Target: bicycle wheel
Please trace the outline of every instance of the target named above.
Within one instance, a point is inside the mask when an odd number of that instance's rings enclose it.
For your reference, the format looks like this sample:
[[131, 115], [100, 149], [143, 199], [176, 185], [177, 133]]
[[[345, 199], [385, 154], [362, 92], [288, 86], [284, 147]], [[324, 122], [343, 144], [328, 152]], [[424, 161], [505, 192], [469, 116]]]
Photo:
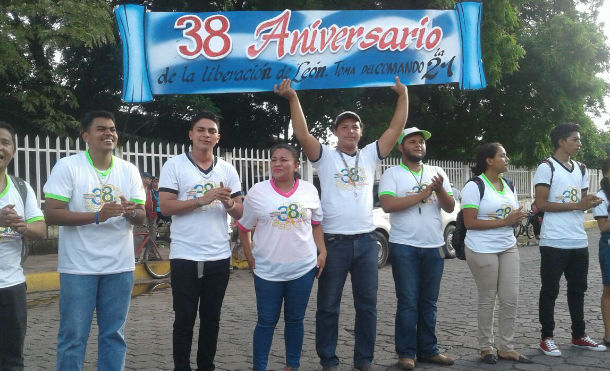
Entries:
[[522, 227], [521, 223], [517, 223], [519, 224], [513, 225], [513, 232], [515, 237], [518, 238], [522, 233]]
[[526, 236], [527, 234], [528, 239], [532, 239], [535, 237], [534, 228], [533, 224], [531, 223], [531, 219], [530, 219], [527, 224], [525, 228]]
[[169, 254], [169, 241], [158, 239], [156, 243], [151, 241], [147, 244], [145, 253], [144, 254], [144, 266], [147, 272], [153, 277], [159, 279], [168, 277], [170, 273]]

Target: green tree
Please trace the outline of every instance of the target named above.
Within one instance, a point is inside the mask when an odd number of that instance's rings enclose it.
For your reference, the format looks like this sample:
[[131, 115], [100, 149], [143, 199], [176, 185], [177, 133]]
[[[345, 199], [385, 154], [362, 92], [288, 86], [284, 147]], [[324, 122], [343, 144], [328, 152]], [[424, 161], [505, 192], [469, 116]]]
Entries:
[[6, 121], [10, 122], [25, 132], [41, 132], [65, 134], [78, 125], [71, 112], [78, 108], [78, 99], [72, 87], [68, 85], [61, 72], [62, 68], [61, 57], [62, 53], [74, 47], [97, 48], [114, 41], [113, 26], [110, 7], [106, 2], [97, 0], [87, 2], [76, 0], [47, 0], [31, 1], [20, 0], [7, 2], [3, 0], [3, 10], [0, 14], [0, 84], [0, 113]]

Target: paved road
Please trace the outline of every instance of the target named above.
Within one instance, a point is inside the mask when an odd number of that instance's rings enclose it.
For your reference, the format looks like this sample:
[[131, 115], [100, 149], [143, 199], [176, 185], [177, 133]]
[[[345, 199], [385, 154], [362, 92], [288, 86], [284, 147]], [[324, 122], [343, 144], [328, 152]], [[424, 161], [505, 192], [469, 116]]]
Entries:
[[[516, 339], [520, 351], [532, 357], [536, 365], [522, 365], [502, 360], [496, 365], [484, 365], [478, 361], [478, 348], [476, 344], [476, 291], [474, 282], [465, 262], [455, 260], [447, 261], [440, 294], [437, 332], [442, 350], [458, 358], [452, 370], [609, 370], [610, 352], [591, 352], [569, 348], [570, 324], [565, 295], [565, 280], [556, 307], [556, 340], [564, 354], [560, 359], [543, 356], [536, 348], [539, 336], [537, 313], [539, 285], [539, 255], [537, 246], [525, 246], [521, 248], [521, 291]], [[134, 296], [125, 333], [128, 343], [126, 370], [172, 370], [171, 349], [171, 333], [173, 314], [171, 307], [171, 293], [168, 288], [159, 287], [154, 291]], [[252, 334], [256, 317], [255, 298], [251, 274], [247, 271], [233, 271], [223, 309], [217, 364], [217, 370], [246, 370], [250, 368]], [[26, 370], [54, 370], [58, 314], [57, 292], [29, 294], [29, 325], [26, 340]], [[397, 370], [393, 336], [396, 301], [390, 265], [379, 270], [378, 326], [374, 370]], [[589, 290], [586, 297], [585, 314], [589, 334], [598, 341], [603, 334], [599, 300], [602, 289], [597, 253], [598, 230], [589, 230], [590, 254]], [[340, 371], [351, 370], [354, 308], [352, 304], [351, 285], [347, 282], [342, 305], [338, 350], [342, 364]], [[315, 286], [305, 320], [305, 336], [301, 370], [319, 370], [314, 343]], [[281, 370], [284, 364], [283, 327], [281, 319], [274, 339], [269, 370]], [[85, 370], [96, 370], [97, 329], [94, 323], [87, 353]], [[418, 369], [440, 369], [431, 365], [421, 364]]]

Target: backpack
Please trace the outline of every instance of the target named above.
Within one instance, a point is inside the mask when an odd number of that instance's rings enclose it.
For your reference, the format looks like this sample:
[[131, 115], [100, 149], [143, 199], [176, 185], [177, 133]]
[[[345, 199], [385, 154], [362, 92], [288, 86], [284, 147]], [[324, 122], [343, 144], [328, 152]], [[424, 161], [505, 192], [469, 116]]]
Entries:
[[[456, 226], [453, 233], [452, 238], [452, 246], [455, 251], [455, 257], [461, 260], [465, 260], [465, 246], [464, 242], [467, 229], [464, 223], [463, 216], [463, 210], [460, 210], [457, 215], [456, 220]], [[485, 186], [484, 182], [479, 176], [469, 179], [467, 183], [471, 181], [475, 183], [478, 187], [480, 195], [480, 199], [482, 199], [484, 195], [485, 190]], [[514, 194], [514, 184], [510, 179], [502, 178], [509, 187]]]
[[[534, 215], [531, 220], [531, 223], [533, 228], [534, 234], [537, 238], [540, 234], [543, 219], [544, 215], [544, 212], [537, 210], [537, 209], [534, 203], [531, 208], [534, 212]], [[554, 165], [549, 159], [545, 159], [541, 162], [547, 164], [551, 170], [551, 176], [549, 186], [552, 184], [553, 177], [555, 169], [554, 170]], [[586, 166], [578, 161], [574, 161], [579, 167], [581, 171], [582, 176], [584, 176], [586, 172]]]
[[[26, 201], [28, 192], [26, 184], [24, 180], [18, 177], [11, 175], [9, 175], [10, 178], [13, 184], [16, 188], [22, 199], [24, 206], [24, 211], [25, 209]], [[24, 237], [22, 237], [22, 249], [26, 249], [26, 241]]]

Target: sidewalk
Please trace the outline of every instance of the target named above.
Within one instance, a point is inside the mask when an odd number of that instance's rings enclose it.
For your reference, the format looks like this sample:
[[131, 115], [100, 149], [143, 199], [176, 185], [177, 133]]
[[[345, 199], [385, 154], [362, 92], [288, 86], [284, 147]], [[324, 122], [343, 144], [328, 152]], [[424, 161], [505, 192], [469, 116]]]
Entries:
[[[55, 290], [59, 290], [59, 276], [57, 272], [57, 254], [47, 254], [45, 255], [30, 255], [23, 266], [26, 276], [28, 292], [33, 292]], [[148, 281], [152, 279], [141, 264], [137, 265], [134, 273], [136, 282]], [[597, 223], [593, 218], [592, 213], [585, 213], [585, 229], [597, 228]]]

